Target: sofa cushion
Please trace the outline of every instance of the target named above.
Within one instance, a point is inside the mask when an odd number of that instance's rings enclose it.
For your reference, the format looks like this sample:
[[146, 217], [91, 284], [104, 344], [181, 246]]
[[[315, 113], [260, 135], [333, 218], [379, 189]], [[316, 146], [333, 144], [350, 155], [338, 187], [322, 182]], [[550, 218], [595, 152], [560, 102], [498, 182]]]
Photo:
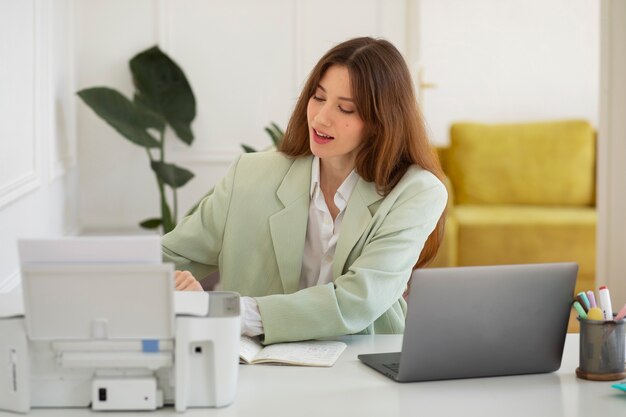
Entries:
[[588, 122], [575, 120], [552, 122], [492, 125], [472, 123], [456, 123], [451, 126], [450, 148], [446, 152], [445, 168], [452, 182], [457, 204], [524, 204], [543, 205], [590, 206], [594, 204], [595, 186], [595, 142], [594, 131]]
[[572, 261], [579, 263], [579, 275], [595, 275], [595, 252], [596, 210], [592, 208], [505, 206], [484, 206], [464, 205], [455, 207], [454, 214], [458, 231], [458, 245], [457, 254], [459, 266], [476, 265], [535, 263]]

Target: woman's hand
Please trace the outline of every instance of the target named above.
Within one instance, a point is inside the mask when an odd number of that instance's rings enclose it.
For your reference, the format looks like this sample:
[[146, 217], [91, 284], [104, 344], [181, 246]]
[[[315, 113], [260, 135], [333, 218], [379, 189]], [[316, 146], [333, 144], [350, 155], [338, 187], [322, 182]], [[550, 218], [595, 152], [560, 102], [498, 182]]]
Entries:
[[189, 271], [185, 271], [175, 270], [175, 289], [178, 291], [204, 291], [201, 285]]

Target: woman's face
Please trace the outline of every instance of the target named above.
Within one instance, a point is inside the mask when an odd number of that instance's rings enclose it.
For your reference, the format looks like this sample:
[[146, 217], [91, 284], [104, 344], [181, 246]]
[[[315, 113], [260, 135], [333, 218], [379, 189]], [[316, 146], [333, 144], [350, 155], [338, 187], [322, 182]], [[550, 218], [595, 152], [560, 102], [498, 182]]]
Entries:
[[313, 96], [309, 100], [307, 108], [307, 115], [310, 139], [310, 147], [313, 154], [323, 160], [330, 162], [336, 166], [352, 168], [359, 148], [363, 140], [364, 124], [357, 111], [352, 97], [349, 73], [346, 67], [334, 65], [327, 69], [320, 81]]

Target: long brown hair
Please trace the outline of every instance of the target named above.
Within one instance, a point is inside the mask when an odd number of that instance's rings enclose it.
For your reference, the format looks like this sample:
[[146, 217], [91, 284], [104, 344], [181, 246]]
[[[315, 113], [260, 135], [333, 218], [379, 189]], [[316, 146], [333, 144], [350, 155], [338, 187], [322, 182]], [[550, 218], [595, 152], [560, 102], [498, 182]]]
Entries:
[[[343, 66], [348, 69], [355, 106], [365, 125], [365, 136], [355, 162], [357, 172], [365, 181], [374, 182], [379, 193], [385, 196], [395, 187], [410, 166], [415, 164], [432, 173], [443, 181], [444, 175], [437, 156], [428, 139], [422, 116], [418, 107], [409, 70], [399, 51], [387, 40], [362, 37], [346, 41], [336, 46], [326, 53], [312, 70], [297, 102], [278, 150], [291, 157], [310, 155], [309, 132], [307, 117], [307, 106], [326, 70], [333, 65]], [[428, 264], [436, 254], [442, 240], [445, 217], [445, 211], [425, 244], [415, 267], [419, 268]]]

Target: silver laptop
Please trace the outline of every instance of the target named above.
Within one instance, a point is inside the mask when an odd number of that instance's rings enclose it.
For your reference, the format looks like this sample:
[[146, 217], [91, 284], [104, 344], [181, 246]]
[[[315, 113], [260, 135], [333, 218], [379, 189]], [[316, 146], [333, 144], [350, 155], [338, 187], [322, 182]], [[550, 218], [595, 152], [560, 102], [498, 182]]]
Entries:
[[574, 263], [548, 263], [540, 264], [421, 269], [413, 272], [402, 348], [402, 352], [358, 355], [359, 359], [365, 364], [399, 382], [422, 381], [552, 372], [560, 367], [578, 266]]

